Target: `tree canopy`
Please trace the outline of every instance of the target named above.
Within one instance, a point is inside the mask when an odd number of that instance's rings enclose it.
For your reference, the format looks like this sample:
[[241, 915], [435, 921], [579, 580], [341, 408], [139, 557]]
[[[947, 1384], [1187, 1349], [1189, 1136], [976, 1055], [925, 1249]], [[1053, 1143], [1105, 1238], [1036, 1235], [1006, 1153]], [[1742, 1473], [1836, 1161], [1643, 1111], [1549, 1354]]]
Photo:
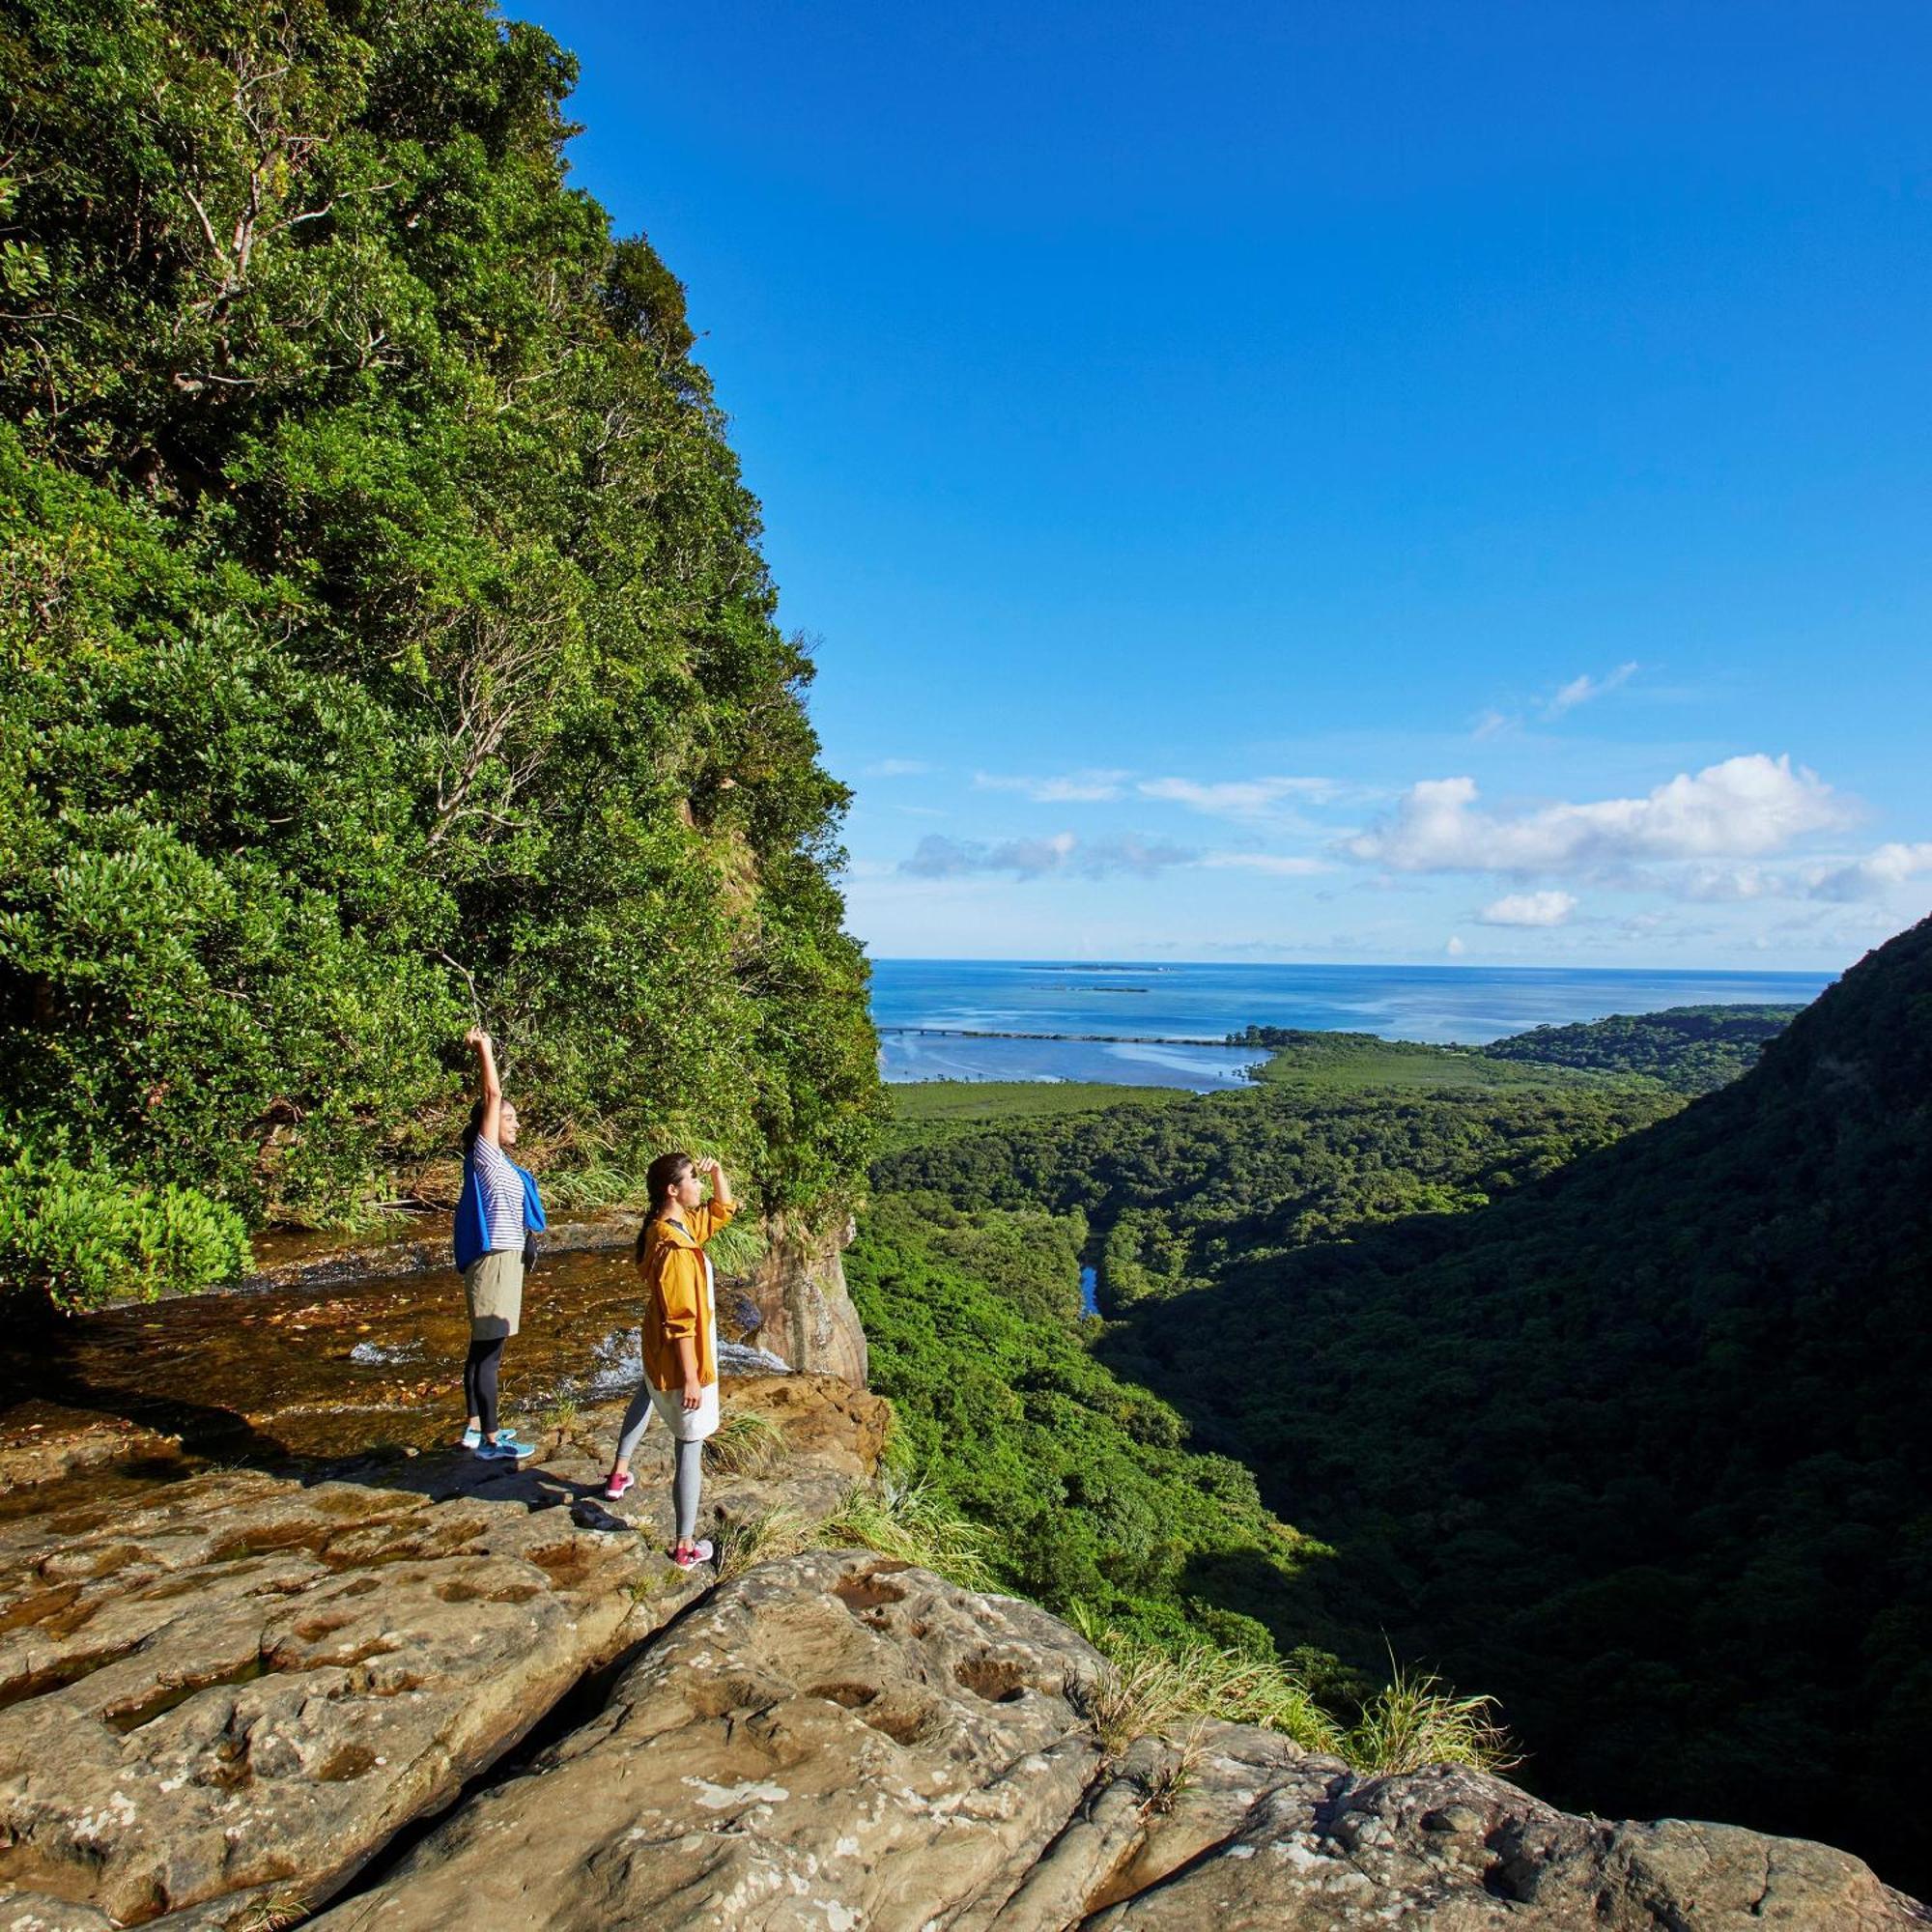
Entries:
[[833, 881], [844, 790], [822, 770], [803, 701], [811, 661], [780, 628], [758, 526], [670, 270], [565, 178], [570, 57], [479, 0], [12, 0], [0, 13], [0, 1270], [73, 1303], [227, 1272], [242, 1222], [351, 1215], [449, 1144], [459, 1079], [449, 1044], [474, 1017], [497, 1033], [539, 1161], [594, 1188], [670, 1139], [694, 1138], [748, 1163], [766, 1206], [809, 1212], [861, 1169], [879, 1104], [863, 962]]

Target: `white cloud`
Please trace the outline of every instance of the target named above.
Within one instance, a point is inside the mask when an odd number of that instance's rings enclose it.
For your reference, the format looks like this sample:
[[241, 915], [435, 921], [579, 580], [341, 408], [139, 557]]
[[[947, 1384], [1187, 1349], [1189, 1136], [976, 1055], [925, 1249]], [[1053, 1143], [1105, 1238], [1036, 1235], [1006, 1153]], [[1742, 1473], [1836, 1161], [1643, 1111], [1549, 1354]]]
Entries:
[[1910, 843], [1893, 841], [1883, 845], [1854, 864], [1814, 875], [1806, 886], [1808, 896], [1836, 901], [1846, 901], [1882, 895], [1932, 869], [1932, 841]]
[[1151, 878], [1166, 867], [1193, 863], [1198, 855], [1185, 849], [1129, 837], [1084, 844], [1069, 831], [1044, 838], [1005, 840], [994, 843], [958, 840], [928, 834], [898, 869], [906, 875], [930, 878], [954, 878], [979, 873], [1009, 873], [1021, 881], [1052, 875], [1098, 878], [1123, 872]]
[[1140, 781], [1136, 788], [1142, 797], [1179, 804], [1202, 813], [1232, 818], [1265, 818], [1275, 813], [1288, 799], [1299, 799], [1318, 804], [1333, 797], [1340, 788], [1331, 779], [1302, 777], [1266, 777], [1253, 780], [1201, 782], [1179, 778], [1165, 778]]
[[1002, 776], [977, 772], [973, 782], [978, 789], [1019, 792], [1037, 803], [1104, 802], [1120, 798], [1127, 773], [1120, 770], [1086, 770], [1055, 777]]
[[1491, 925], [1525, 927], [1553, 927], [1565, 923], [1577, 904], [1575, 895], [1557, 889], [1507, 895], [1492, 902], [1476, 915], [1478, 923]]
[[1518, 722], [1506, 714], [1491, 707], [1481, 714], [1471, 730], [1471, 736], [1478, 740], [1489, 740], [1510, 731]]
[[1453, 958], [1463, 956], [1466, 950], [1464, 942], [1460, 936], [1452, 934], [1446, 943], [1444, 951], [1447, 955]]
[[1851, 804], [1807, 769], [1793, 767], [1790, 758], [1755, 753], [1732, 758], [1692, 775], [1681, 774], [1643, 796], [1578, 804], [1559, 803], [1502, 814], [1481, 810], [1476, 781], [1466, 777], [1419, 781], [1402, 796], [1394, 817], [1345, 841], [1342, 849], [1355, 858], [1404, 871], [1507, 871], [1533, 873], [1632, 861], [1748, 857], [1775, 851], [1810, 833], [1842, 828], [1855, 816]]
[[1330, 862], [1308, 857], [1231, 852], [1208, 852], [1199, 861], [1204, 867], [1219, 869], [1249, 869], [1278, 876], [1309, 876], [1334, 871], [1335, 867]]
[[870, 778], [888, 779], [927, 774], [933, 768], [923, 761], [904, 758], [885, 758], [877, 760], [864, 768], [862, 775]]
[[1698, 903], [1742, 903], [1781, 895], [1787, 887], [1781, 875], [1754, 865], [1736, 867], [1695, 867], [1679, 878], [1659, 882], [1678, 896]]
[[1564, 685], [1545, 702], [1542, 708], [1546, 717], [1554, 718], [1581, 704], [1602, 696], [1625, 684], [1638, 668], [1636, 662], [1626, 662], [1599, 679], [1586, 674], [1579, 675]]

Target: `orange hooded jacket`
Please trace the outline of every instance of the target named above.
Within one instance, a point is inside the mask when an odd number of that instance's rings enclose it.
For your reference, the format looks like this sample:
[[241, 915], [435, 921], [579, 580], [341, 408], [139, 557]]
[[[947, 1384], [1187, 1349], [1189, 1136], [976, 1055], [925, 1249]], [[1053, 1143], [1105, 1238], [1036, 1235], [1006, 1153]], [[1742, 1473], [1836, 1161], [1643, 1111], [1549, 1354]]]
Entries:
[[683, 1386], [683, 1374], [675, 1343], [686, 1336], [696, 1341], [699, 1382], [706, 1385], [718, 1381], [718, 1370], [713, 1345], [714, 1316], [702, 1248], [733, 1216], [734, 1208], [713, 1201], [684, 1212], [683, 1224], [656, 1215], [647, 1226], [638, 1263], [647, 1292], [640, 1338], [644, 1371], [653, 1387], [666, 1390]]

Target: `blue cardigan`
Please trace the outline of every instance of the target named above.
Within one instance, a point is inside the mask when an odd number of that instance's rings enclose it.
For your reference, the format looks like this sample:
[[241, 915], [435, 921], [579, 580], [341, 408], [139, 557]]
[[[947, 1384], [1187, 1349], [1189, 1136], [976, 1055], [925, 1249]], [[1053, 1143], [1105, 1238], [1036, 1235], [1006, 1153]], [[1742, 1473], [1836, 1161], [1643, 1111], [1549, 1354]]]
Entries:
[[[466, 1156], [464, 1185], [455, 1210], [453, 1236], [455, 1266], [461, 1274], [489, 1250], [489, 1234], [480, 1182], [473, 1158]], [[526, 1232], [542, 1232], [547, 1226], [535, 1180], [531, 1175], [511, 1160], [510, 1164], [522, 1180], [524, 1191], [524, 1218]]]

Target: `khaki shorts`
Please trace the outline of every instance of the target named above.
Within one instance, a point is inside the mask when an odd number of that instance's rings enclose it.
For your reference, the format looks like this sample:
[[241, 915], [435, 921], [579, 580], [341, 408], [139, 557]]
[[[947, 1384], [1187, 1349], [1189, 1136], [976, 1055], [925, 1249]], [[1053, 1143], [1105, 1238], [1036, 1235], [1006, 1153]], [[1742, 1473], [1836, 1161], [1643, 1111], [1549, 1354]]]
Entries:
[[485, 1253], [463, 1274], [472, 1341], [494, 1340], [517, 1335], [520, 1322], [524, 1270], [521, 1253], [507, 1250]]

